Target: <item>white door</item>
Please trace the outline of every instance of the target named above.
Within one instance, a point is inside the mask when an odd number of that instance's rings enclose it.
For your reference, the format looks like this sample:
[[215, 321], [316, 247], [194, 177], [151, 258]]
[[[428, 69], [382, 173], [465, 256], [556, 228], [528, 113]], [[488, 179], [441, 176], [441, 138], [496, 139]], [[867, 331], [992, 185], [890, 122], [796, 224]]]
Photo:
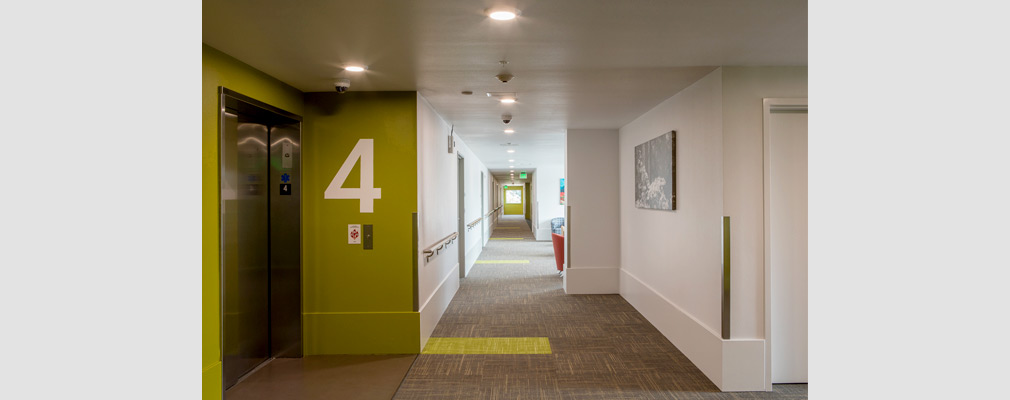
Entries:
[[768, 197], [767, 220], [769, 225], [767, 250], [770, 264], [771, 314], [771, 383], [804, 383], [808, 382], [807, 367], [807, 267], [807, 209], [807, 120], [806, 99], [802, 99], [802, 107], [795, 105], [777, 107], [773, 105], [766, 108], [766, 123], [768, 172], [766, 185]]

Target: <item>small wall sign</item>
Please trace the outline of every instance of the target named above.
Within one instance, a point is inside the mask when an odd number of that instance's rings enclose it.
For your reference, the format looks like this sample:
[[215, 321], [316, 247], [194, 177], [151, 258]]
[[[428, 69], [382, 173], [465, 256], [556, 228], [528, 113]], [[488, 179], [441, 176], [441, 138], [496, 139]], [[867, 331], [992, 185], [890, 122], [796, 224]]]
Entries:
[[361, 244], [361, 235], [362, 237], [361, 228], [361, 224], [348, 224], [348, 244]]

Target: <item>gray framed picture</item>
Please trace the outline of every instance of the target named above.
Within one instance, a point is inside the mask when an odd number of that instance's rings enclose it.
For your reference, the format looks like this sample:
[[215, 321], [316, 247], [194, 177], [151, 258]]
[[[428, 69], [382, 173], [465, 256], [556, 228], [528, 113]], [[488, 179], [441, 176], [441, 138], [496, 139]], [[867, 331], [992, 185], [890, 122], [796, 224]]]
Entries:
[[671, 131], [635, 147], [635, 204], [637, 208], [667, 210], [676, 210], [676, 173], [675, 169], [676, 143], [676, 131]]

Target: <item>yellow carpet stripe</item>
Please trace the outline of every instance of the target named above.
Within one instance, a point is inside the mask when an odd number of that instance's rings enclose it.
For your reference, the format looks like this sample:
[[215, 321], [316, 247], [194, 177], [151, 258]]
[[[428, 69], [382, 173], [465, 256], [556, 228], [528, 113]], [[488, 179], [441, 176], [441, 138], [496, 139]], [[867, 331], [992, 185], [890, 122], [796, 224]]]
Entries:
[[490, 238], [490, 240], [523, 240], [523, 238]]
[[481, 338], [441, 338], [431, 337], [421, 354], [552, 354], [548, 338], [544, 337], [503, 337]]
[[479, 260], [475, 262], [478, 264], [527, 264], [531, 262], [528, 260]]

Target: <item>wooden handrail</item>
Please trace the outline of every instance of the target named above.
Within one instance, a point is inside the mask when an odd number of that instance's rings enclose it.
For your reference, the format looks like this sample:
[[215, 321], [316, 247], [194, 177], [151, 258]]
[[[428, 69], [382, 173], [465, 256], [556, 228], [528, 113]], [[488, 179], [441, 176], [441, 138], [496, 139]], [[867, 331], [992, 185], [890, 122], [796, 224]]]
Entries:
[[431, 257], [438, 254], [439, 251], [449, 244], [451, 244], [458, 236], [458, 232], [454, 232], [449, 235], [423, 250], [423, 252], [425, 255], [425, 261], [428, 262]]
[[483, 220], [483, 217], [478, 217], [478, 218], [467, 225], [468, 230], [472, 229], [475, 226]]

